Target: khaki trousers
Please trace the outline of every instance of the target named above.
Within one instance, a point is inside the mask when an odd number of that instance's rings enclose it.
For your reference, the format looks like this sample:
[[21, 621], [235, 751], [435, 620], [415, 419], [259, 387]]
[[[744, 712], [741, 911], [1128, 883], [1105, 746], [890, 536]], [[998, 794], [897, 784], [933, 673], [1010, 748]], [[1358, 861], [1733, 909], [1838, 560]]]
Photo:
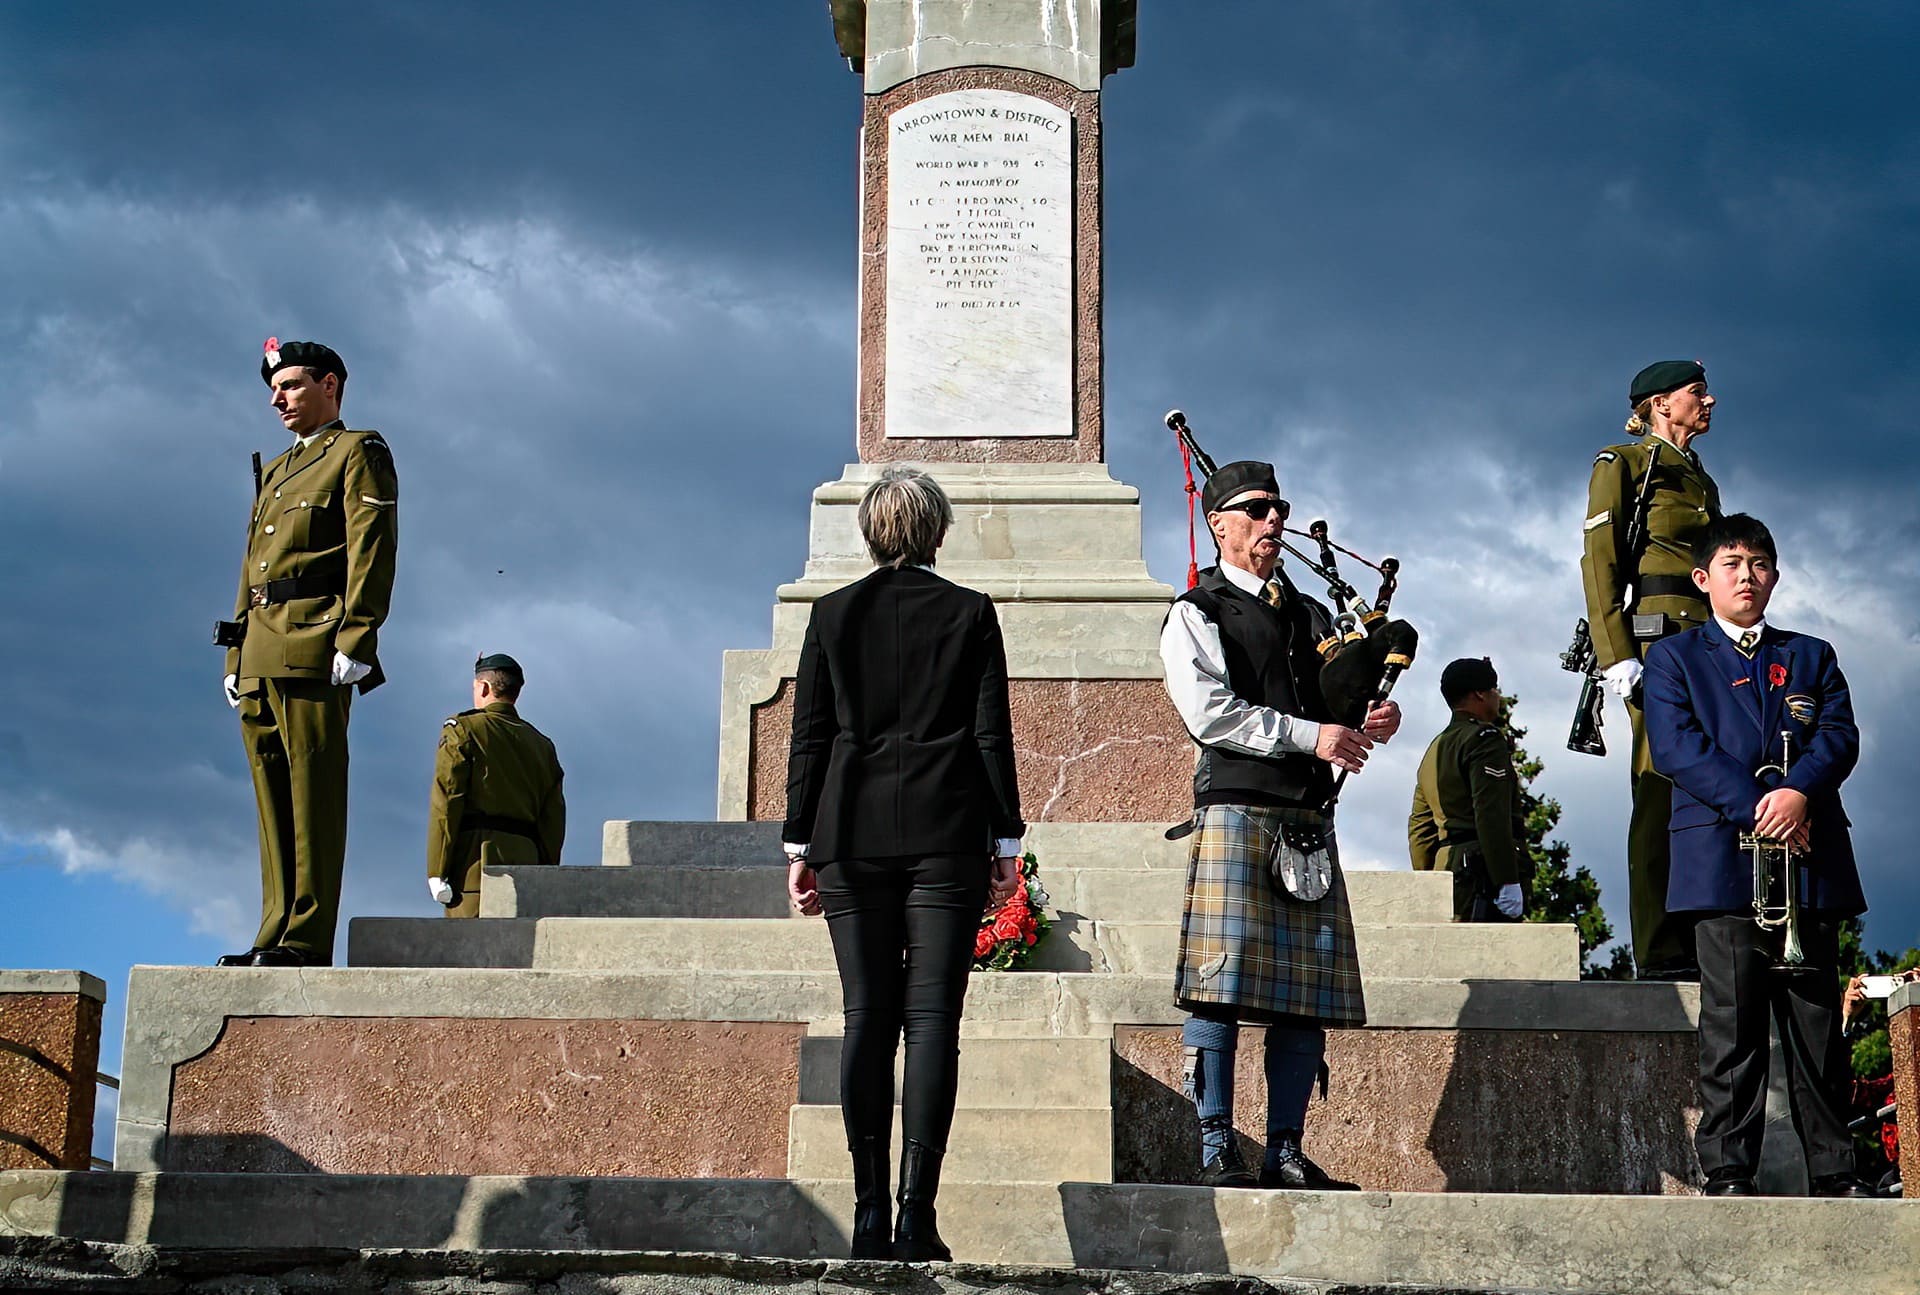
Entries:
[[255, 948], [285, 947], [297, 951], [307, 963], [331, 965], [345, 857], [348, 801], [348, 721], [352, 689], [318, 680], [286, 678], [259, 680], [259, 692], [241, 698], [238, 712], [257, 799], [262, 880], [262, 917]]

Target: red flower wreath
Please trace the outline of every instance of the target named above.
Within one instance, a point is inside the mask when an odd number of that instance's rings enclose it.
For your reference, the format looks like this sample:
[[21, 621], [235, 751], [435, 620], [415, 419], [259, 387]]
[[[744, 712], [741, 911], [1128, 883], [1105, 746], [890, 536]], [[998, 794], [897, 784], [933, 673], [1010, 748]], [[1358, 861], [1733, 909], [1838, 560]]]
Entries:
[[1051, 926], [1052, 920], [1046, 909], [1050, 899], [1039, 881], [1037, 862], [1033, 854], [1029, 852], [1021, 862], [1021, 883], [1002, 906], [984, 915], [976, 935], [974, 965], [981, 970], [1018, 970], [1031, 964], [1033, 950]]

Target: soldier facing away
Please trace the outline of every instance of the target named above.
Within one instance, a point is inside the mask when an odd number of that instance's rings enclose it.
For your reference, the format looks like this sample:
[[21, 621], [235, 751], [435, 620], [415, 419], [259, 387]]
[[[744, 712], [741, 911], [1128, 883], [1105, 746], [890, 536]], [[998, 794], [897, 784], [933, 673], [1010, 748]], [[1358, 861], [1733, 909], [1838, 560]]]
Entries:
[[1441, 692], [1452, 713], [1449, 725], [1430, 743], [1419, 768], [1408, 826], [1409, 853], [1414, 870], [1446, 870], [1453, 874], [1455, 921], [1519, 920], [1525, 912], [1525, 883], [1531, 867], [1524, 843], [1520, 794], [1507, 735], [1499, 724], [1501, 699], [1496, 671], [1486, 658], [1465, 658], [1449, 663], [1441, 675]]
[[1627, 704], [1633, 732], [1632, 805], [1628, 844], [1630, 911], [1635, 962], [1643, 978], [1697, 978], [1691, 916], [1666, 910], [1670, 855], [1667, 830], [1672, 784], [1653, 768], [1638, 688], [1646, 654], [1659, 640], [1706, 623], [1708, 606], [1692, 580], [1692, 546], [1709, 523], [1721, 517], [1720, 492], [1689, 442], [1708, 431], [1715, 403], [1700, 362], [1674, 360], [1651, 364], [1632, 379], [1629, 399], [1634, 411], [1625, 428], [1641, 440], [1603, 448], [1594, 461], [1584, 528], [1583, 583], [1595, 654], [1608, 684]]
[[472, 708], [446, 720], [441, 731], [429, 815], [427, 866], [429, 894], [454, 918], [478, 916], [484, 868], [489, 865], [558, 864], [564, 840], [566, 812], [562, 786], [563, 774], [553, 743], [517, 713], [516, 703], [524, 685], [524, 671], [513, 657], [498, 653], [475, 660]]
[[225, 696], [239, 715], [256, 795], [263, 888], [262, 919], [251, 950], [219, 958], [219, 965], [288, 966], [331, 965], [345, 855], [348, 782], [348, 719], [353, 687], [367, 693], [384, 681], [377, 655], [377, 632], [387, 616], [397, 560], [397, 478], [390, 450], [378, 432], [348, 429], [339, 417], [347, 371], [339, 355], [324, 344], [267, 340], [260, 368], [273, 406], [295, 443], [259, 472], [233, 622], [221, 622], [215, 643], [226, 648]]

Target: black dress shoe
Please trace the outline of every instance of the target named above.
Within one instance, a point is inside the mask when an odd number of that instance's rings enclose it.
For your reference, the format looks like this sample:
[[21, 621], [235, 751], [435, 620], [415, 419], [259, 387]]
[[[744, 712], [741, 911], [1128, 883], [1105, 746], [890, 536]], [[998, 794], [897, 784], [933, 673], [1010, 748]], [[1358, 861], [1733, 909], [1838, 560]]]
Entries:
[[257, 967], [297, 967], [309, 965], [305, 957], [297, 950], [283, 946], [275, 946], [256, 951], [248, 964]]
[[1809, 1194], [1814, 1197], [1849, 1199], [1874, 1199], [1876, 1194], [1866, 1183], [1849, 1171], [1817, 1177], [1811, 1180]]
[[1251, 1188], [1257, 1185], [1256, 1177], [1245, 1165], [1241, 1158], [1235, 1141], [1229, 1141], [1225, 1149], [1216, 1153], [1205, 1162], [1196, 1179], [1196, 1185], [1213, 1188]]
[[1357, 1184], [1333, 1178], [1305, 1155], [1297, 1141], [1288, 1138], [1271, 1147], [1258, 1179], [1261, 1188], [1330, 1191], [1360, 1191]]
[[251, 949], [245, 952], [223, 955], [219, 957], [214, 965], [221, 967], [229, 967], [252, 966], [254, 957], [262, 951], [258, 949]]
[[1753, 1197], [1759, 1195], [1753, 1177], [1740, 1171], [1717, 1171], [1707, 1179], [1703, 1193], [1709, 1197]]

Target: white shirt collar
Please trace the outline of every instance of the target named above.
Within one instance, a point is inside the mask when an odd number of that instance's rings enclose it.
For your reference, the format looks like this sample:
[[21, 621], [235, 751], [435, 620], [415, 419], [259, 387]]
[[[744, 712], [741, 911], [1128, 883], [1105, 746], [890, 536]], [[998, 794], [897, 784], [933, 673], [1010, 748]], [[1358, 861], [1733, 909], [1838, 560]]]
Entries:
[[1715, 614], [1714, 620], [1730, 642], [1737, 644], [1744, 633], [1751, 630], [1764, 635], [1766, 628], [1766, 622], [1764, 617], [1751, 626], [1743, 627], [1735, 624]]
[[[1233, 565], [1222, 559], [1218, 565], [1221, 574], [1236, 587], [1249, 594], [1257, 597], [1262, 596], [1268, 582], [1255, 574]], [[1274, 570], [1277, 577], [1278, 565]]]

